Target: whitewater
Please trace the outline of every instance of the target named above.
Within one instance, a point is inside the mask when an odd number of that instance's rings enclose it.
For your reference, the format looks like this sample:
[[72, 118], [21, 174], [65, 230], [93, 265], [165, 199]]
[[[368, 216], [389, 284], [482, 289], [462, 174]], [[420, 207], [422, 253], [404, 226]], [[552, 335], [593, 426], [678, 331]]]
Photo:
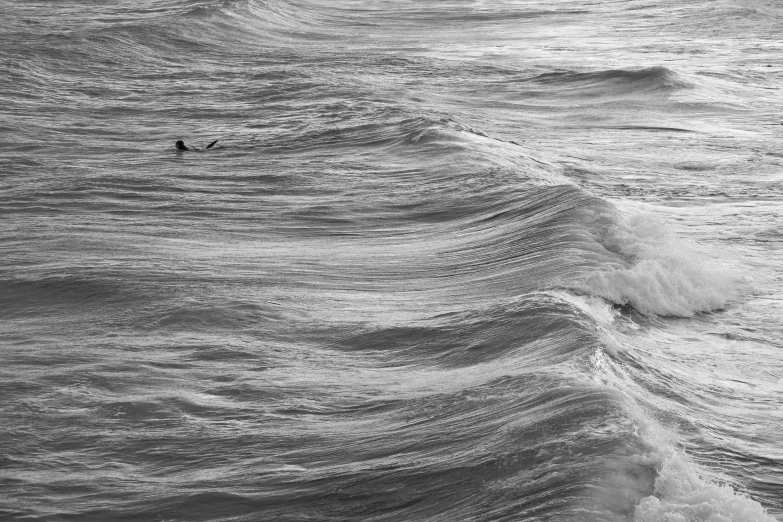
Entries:
[[[26, 521], [503, 521], [766, 522], [783, 519], [783, 4], [770, 0], [363, 0], [34, 0], [0, 0], [0, 436], [0, 519]], [[176, 140], [202, 150], [176, 151]]]

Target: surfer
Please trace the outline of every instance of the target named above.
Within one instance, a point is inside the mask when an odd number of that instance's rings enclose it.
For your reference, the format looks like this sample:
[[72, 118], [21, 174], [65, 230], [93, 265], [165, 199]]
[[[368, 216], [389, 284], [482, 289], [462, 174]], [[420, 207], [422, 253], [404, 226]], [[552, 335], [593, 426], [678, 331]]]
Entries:
[[[185, 145], [183, 140], [180, 140], [176, 141], [175, 146], [178, 151], [188, 151], [192, 150], [197, 151], [202, 149], [195, 148], [191, 149]], [[206, 146], [204, 150], [209, 149], [215, 145], [219, 140], [214, 140], [213, 142]]]

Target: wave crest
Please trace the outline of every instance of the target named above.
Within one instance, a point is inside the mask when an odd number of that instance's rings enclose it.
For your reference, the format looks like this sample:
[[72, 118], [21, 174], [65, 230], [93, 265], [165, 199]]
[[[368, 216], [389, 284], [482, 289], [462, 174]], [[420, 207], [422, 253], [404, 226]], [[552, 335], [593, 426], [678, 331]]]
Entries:
[[735, 284], [727, 271], [709, 262], [669, 229], [663, 220], [651, 214], [641, 213], [619, 221], [602, 231], [598, 240], [608, 250], [620, 256], [620, 265], [590, 276], [576, 286], [579, 291], [604, 298], [619, 305], [629, 305], [642, 314], [689, 317], [699, 312], [705, 312], [724, 308], [736, 295]]
[[693, 88], [694, 84], [688, 81], [676, 72], [664, 67], [659, 66], [639, 69], [625, 69], [602, 70], [590, 72], [562, 71], [542, 74], [527, 81], [565, 90], [574, 90], [580, 94], [611, 95], [647, 94], [659, 92], [666, 94], [679, 90]]

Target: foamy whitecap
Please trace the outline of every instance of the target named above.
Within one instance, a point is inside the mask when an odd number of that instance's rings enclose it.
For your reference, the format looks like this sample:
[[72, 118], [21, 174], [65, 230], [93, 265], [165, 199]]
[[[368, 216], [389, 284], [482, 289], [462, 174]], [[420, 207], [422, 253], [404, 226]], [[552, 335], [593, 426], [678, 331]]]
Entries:
[[736, 296], [735, 286], [728, 272], [698, 253], [684, 240], [673, 233], [663, 220], [651, 214], [643, 213], [620, 220], [602, 231], [599, 240], [605, 248], [621, 256], [623, 263], [590, 276], [577, 286], [580, 291], [601, 297], [618, 304], [628, 304], [641, 313], [687, 317], [698, 313], [722, 308]]
[[700, 476], [695, 465], [684, 455], [668, 447], [662, 454], [663, 461], [656, 479], [654, 494], [643, 499], [636, 506], [634, 518], [635, 522], [775, 522], [774, 518], [766, 513], [761, 504], [737, 493], [730, 486], [711, 483]]
[[[634, 522], [775, 522], [775, 518], [768, 514], [761, 504], [737, 491], [729, 485], [719, 483], [685, 453], [679, 450], [676, 436], [653, 419], [634, 397], [641, 391], [622, 364], [618, 364], [604, 354], [604, 350], [597, 350], [590, 359], [595, 383], [613, 388], [629, 399], [625, 404], [628, 412], [635, 420], [640, 438], [645, 441], [648, 450], [633, 457], [634, 461], [643, 467], [654, 468], [656, 475], [650, 491], [636, 502], [633, 518]], [[625, 483], [632, 484], [642, 476], [637, 473], [626, 479]]]

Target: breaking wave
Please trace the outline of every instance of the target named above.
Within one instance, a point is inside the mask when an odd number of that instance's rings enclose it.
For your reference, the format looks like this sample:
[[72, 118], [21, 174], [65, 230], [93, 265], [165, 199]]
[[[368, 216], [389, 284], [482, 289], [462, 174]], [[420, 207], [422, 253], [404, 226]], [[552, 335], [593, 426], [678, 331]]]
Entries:
[[608, 250], [618, 255], [617, 263], [590, 276], [576, 286], [577, 290], [606, 299], [619, 305], [629, 305], [642, 314], [688, 317], [700, 312], [707, 312], [723, 308], [737, 296], [736, 283], [728, 271], [707, 258], [674, 233], [666, 222], [653, 214], [641, 213], [621, 218], [601, 231], [599, 242]]

